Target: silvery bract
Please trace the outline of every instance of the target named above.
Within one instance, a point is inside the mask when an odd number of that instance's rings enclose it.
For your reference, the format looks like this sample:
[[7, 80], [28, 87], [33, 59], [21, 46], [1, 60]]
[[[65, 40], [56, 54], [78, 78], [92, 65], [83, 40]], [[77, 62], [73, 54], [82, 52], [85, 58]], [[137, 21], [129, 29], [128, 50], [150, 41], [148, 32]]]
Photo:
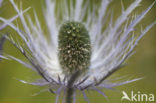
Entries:
[[[120, 83], [115, 83], [109, 84], [106, 80], [109, 76], [124, 65], [124, 61], [133, 54], [133, 50], [136, 46], [138, 42], [152, 27], [156, 22], [151, 23], [143, 30], [141, 30], [140, 35], [136, 35], [134, 31], [135, 26], [142, 20], [152, 7], [154, 3], [139, 15], [134, 17], [130, 17], [130, 15], [140, 4], [142, 0], [136, 0], [125, 9], [123, 7], [121, 13], [119, 17], [114, 21], [110, 6], [111, 0], [104, 0], [98, 1], [100, 5], [89, 5], [91, 4], [89, 0], [64, 0], [58, 3], [57, 1], [53, 0], [45, 0], [46, 4], [46, 7], [44, 11], [44, 17], [46, 22], [49, 33], [48, 38], [46, 38], [37, 15], [34, 11], [35, 22], [28, 14], [24, 15], [30, 8], [23, 10], [18, 8], [14, 1], [15, 0], [9, 0], [17, 13], [17, 15], [9, 19], [4, 18], [0, 16], [0, 20], [4, 23], [0, 27], [1, 30], [7, 26], [9, 26], [16, 31], [21, 38], [20, 40], [16, 39], [14, 34], [9, 35], [5, 35], [1, 38], [0, 45], [0, 58], [5, 59], [11, 59], [15, 60], [29, 68], [37, 72], [44, 80], [36, 82], [31, 83], [21, 80], [21, 82], [30, 84], [35, 85], [44, 86], [48, 85], [48, 90], [57, 95], [55, 103], [57, 103], [59, 98], [60, 92], [63, 91], [67, 94], [67, 102], [71, 102], [75, 103], [76, 99], [76, 91], [81, 91], [86, 101], [89, 102], [84, 91], [89, 90], [94, 90], [105, 96], [105, 94], [99, 89], [106, 88], [110, 89], [113, 87], [118, 86], [138, 80], [138, 79], [127, 81]], [[23, 61], [17, 58], [10, 55], [3, 55], [2, 48], [5, 39], [14, 45], [26, 58], [30, 62]], [[12, 22], [19, 17], [23, 26], [22, 28]], [[78, 43], [77, 48], [74, 41], [75, 37]], [[68, 32], [71, 36], [67, 36]], [[71, 44], [74, 43], [75, 47]], [[69, 43], [68, 40], [72, 40]], [[22, 39], [22, 42], [19, 41]], [[81, 42], [78, 40], [82, 40]]]

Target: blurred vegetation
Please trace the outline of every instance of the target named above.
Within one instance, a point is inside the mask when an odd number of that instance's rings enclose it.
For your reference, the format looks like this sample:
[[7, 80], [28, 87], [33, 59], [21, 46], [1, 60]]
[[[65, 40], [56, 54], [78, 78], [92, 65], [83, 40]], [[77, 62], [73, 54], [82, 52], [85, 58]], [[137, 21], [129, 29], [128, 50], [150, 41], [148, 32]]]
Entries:
[[[118, 71], [112, 75], [112, 78], [114, 78], [122, 76], [126, 76], [126, 78], [132, 77], [135, 78], [140, 77], [144, 77], [144, 79], [128, 84], [118, 87], [116, 87], [116, 90], [110, 90], [104, 89], [103, 91], [108, 97], [108, 101], [101, 95], [96, 92], [90, 91], [87, 94], [88, 98], [90, 99], [91, 103], [120, 103], [121, 101], [121, 95], [122, 97], [121, 91], [125, 91], [128, 93], [133, 90], [134, 92], [138, 92], [139, 91], [142, 93], [152, 93], [156, 95], [156, 79], [155, 81], [156, 75], [156, 34], [155, 36], [156, 30], [156, 26], [154, 26], [142, 39], [135, 50], [137, 52], [127, 61], [128, 65], [122, 69]], [[53, 103], [55, 99], [55, 95], [52, 94], [48, 92], [43, 92], [36, 96], [31, 95], [40, 91], [45, 88], [33, 86], [27, 84], [23, 84], [15, 79], [32, 80], [38, 77], [38, 75], [22, 65], [14, 61], [8, 60], [10, 61], [4, 60], [0, 62], [0, 103]], [[46, 28], [44, 26], [43, 10], [44, 0], [16, 0], [16, 3], [19, 4], [22, 2], [23, 8], [31, 7], [36, 10], [36, 11], [41, 21], [42, 27], [46, 32]], [[0, 8], [0, 16], [2, 17], [9, 18], [15, 15], [16, 13], [11, 5], [8, 0], [5, 0]], [[146, 16], [137, 27], [136, 31], [137, 30], [142, 26], [144, 27], [156, 20], [156, 3]], [[17, 50], [17, 49], [7, 42], [6, 41], [4, 50], [11, 54], [20, 58], [24, 58]], [[112, 4], [111, 5], [113, 11], [114, 9], [114, 13], [115, 19], [121, 12], [121, 0], [114, 0]], [[143, 0], [143, 1], [140, 6], [135, 10], [134, 14], [138, 14], [144, 10], [151, 4], [156, 0]], [[78, 93], [77, 98], [77, 102], [75, 103], [86, 103], [83, 99], [82, 94]], [[0, 31], [0, 33], [16, 33], [7, 27], [5, 30]], [[132, 2], [135, 0], [123, 0], [123, 5], [124, 3], [125, 8]], [[27, 13], [32, 14], [33, 14], [32, 9]], [[122, 102], [125, 103], [129, 103], [126, 100]], [[96, 0], [92, 0], [93, 2]], [[16, 22], [19, 20], [15, 21]]]

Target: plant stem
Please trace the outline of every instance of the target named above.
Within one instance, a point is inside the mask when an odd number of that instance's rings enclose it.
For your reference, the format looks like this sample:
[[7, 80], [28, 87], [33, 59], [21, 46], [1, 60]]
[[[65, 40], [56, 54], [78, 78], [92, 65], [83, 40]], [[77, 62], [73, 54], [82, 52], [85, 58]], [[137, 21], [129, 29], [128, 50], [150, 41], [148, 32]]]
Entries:
[[66, 103], [72, 103], [73, 99], [72, 97], [74, 92], [73, 88], [68, 88], [66, 98]]
[[66, 102], [64, 103], [72, 103], [73, 99], [72, 97], [73, 97], [74, 90], [73, 85], [76, 80], [80, 74], [80, 71], [75, 71], [75, 73], [73, 73], [73, 74], [70, 78], [68, 82], [68, 86], [66, 87], [68, 87], [66, 97]]

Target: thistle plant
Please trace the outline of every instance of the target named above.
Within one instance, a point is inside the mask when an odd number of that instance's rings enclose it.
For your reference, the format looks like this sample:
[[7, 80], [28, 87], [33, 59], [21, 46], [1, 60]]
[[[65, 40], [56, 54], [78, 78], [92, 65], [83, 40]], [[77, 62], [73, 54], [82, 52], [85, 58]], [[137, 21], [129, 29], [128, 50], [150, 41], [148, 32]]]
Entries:
[[[101, 89], [106, 88], [110, 89], [114, 87], [129, 83], [139, 79], [135, 79], [118, 83], [107, 84], [107, 78], [120, 68], [124, 66], [125, 62], [133, 53], [133, 51], [139, 41], [156, 23], [156, 22], [151, 23], [143, 30], [139, 34], [135, 34], [134, 30], [136, 26], [146, 15], [156, 2], [152, 4], [140, 14], [131, 19], [130, 14], [138, 7], [142, 0], [136, 0], [131, 4], [126, 9], [122, 8], [122, 11], [119, 17], [114, 21], [112, 14], [108, 9], [112, 1], [110, 0], [100, 0], [100, 5], [94, 5], [90, 6], [90, 0], [64, 0], [59, 2], [60, 8], [57, 7], [58, 3], [56, 0], [45, 0], [46, 6], [44, 10], [44, 14], [46, 25], [49, 31], [48, 38], [44, 35], [40, 22], [37, 15], [35, 11], [34, 12], [35, 21], [32, 20], [31, 16], [25, 14], [30, 8], [23, 10], [18, 8], [14, 1], [15, 0], [10, 0], [10, 2], [18, 14], [8, 19], [1, 17], [0, 16], [0, 20], [4, 23], [0, 26], [0, 30], [1, 30], [8, 26], [15, 30], [20, 38], [14, 38], [18, 35], [13, 34], [3, 35], [0, 42], [0, 59], [11, 59], [17, 61], [27, 67], [38, 73], [43, 79], [42, 82], [27, 82], [23, 80], [20, 80], [21, 82], [33, 85], [44, 86], [48, 86], [48, 90], [56, 95], [56, 99], [55, 103], [58, 103], [59, 97], [61, 92], [65, 93], [64, 95], [66, 99], [64, 102], [67, 103], [76, 103], [76, 91], [80, 91], [83, 95], [85, 100], [89, 103], [89, 101], [85, 93], [88, 90], [94, 90], [101, 94], [105, 96]], [[8, 54], [4, 54], [2, 48], [5, 40], [9, 41], [12, 44], [23, 54], [28, 61], [24, 61]], [[12, 22], [19, 17], [23, 27], [20, 27]]]

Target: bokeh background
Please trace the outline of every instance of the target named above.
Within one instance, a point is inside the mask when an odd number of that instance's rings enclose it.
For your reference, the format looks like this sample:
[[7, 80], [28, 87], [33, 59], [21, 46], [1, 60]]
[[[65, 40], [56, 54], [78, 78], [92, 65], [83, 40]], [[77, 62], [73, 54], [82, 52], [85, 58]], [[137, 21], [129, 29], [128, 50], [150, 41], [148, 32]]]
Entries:
[[[126, 91], [129, 95], [131, 91], [134, 91], [136, 94], [139, 90], [141, 93], [152, 94], [156, 95], [156, 39], [156, 26], [154, 26], [141, 40], [138, 45], [136, 49], [135, 48], [136, 53], [127, 61], [128, 65], [125, 67], [114, 73], [110, 78], [116, 78], [121, 76], [125, 76], [125, 78], [130, 79], [141, 77], [144, 77], [144, 79], [128, 84], [118, 87], [114, 88], [117, 90], [111, 90], [103, 89], [103, 92], [108, 96], [108, 100], [107, 100], [101, 95], [96, 92], [92, 91], [88, 91], [87, 95], [91, 103], [120, 103], [122, 95], [121, 91]], [[3, 60], [1, 61], [0, 62], [0, 103], [54, 103], [55, 99], [55, 95], [52, 94], [48, 92], [39, 93], [38, 95], [34, 96], [33, 95], [45, 89], [45, 88], [30, 85], [22, 83], [15, 79], [21, 79], [30, 81], [34, 79], [40, 77], [34, 73], [29, 69], [20, 64], [15, 61], [7, 60]], [[32, 15], [33, 13], [33, 9], [35, 9], [40, 20], [41, 24], [44, 24], [43, 11], [44, 4], [44, 0], [15, 0], [19, 6], [21, 1], [24, 9], [25, 8], [32, 6], [30, 7], [34, 8], [27, 12]], [[11, 5], [8, 0], [3, 0], [3, 4], [0, 7], [0, 16], [2, 17], [9, 18], [15, 15], [16, 13], [12, 6]], [[156, 5], [155, 3], [153, 7], [150, 11], [146, 16], [136, 28], [139, 32], [141, 26], [144, 27], [153, 22], [156, 20]], [[24, 58], [18, 51], [17, 49], [7, 42], [6, 42], [4, 46], [4, 50], [8, 53], [18, 57], [19, 58]], [[110, 9], [114, 10], [114, 20], [121, 12], [121, 0], [113, 0], [112, 4], [110, 5]], [[138, 14], [144, 10], [151, 4], [156, 0], [143, 0], [143, 1], [139, 7], [135, 10], [133, 14]], [[75, 103], [86, 103], [83, 98], [82, 94], [78, 93], [77, 98], [77, 102]], [[13, 31], [8, 27], [7, 28], [1, 31], [0, 32], [1, 34], [8, 33], [16, 33]], [[122, 0], [125, 7], [126, 8], [129, 4], [133, 2], [135, 0]], [[129, 103], [129, 101], [124, 100], [126, 101], [122, 101], [122, 103]], [[46, 27], [42, 26], [44, 31], [46, 31]], [[98, 2], [95, 0], [91, 0], [94, 2], [92, 3]], [[58, 0], [59, 3], [62, 0]], [[155, 102], [156, 103], [156, 99]]]

